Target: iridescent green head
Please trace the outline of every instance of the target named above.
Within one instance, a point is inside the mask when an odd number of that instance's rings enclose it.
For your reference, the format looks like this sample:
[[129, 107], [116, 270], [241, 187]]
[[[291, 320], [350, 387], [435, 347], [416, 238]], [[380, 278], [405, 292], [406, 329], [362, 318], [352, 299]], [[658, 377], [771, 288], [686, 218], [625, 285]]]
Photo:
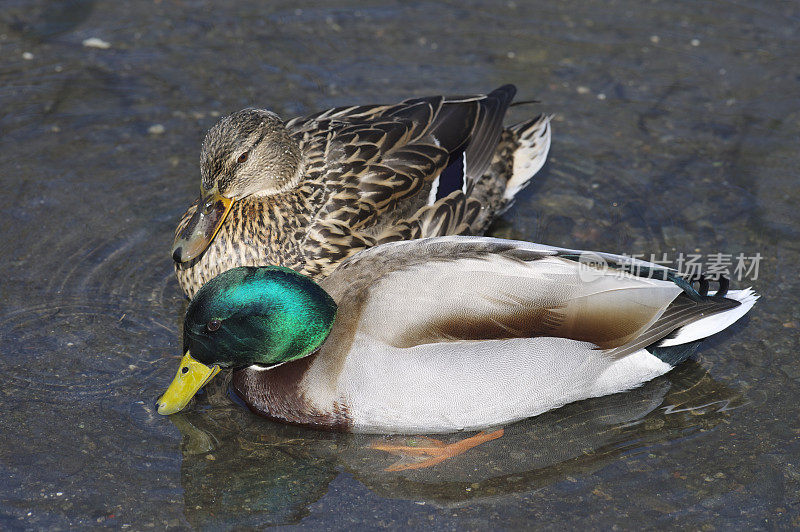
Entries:
[[197, 293], [189, 305], [185, 318], [183, 339], [185, 356], [175, 378], [167, 391], [158, 401], [158, 413], [169, 414], [181, 410], [196, 392], [222, 368], [237, 368], [255, 364], [269, 366], [302, 358], [314, 352], [327, 337], [334, 322], [337, 306], [331, 297], [311, 279], [287, 268], [268, 266], [264, 267], [241, 267], [226, 271], [205, 284]]
[[222, 367], [238, 367], [254, 364], [271, 365], [304, 357], [314, 351], [328, 335], [334, 320], [337, 306], [330, 296], [312, 280], [287, 268], [269, 266], [265, 267], [239, 267], [222, 273], [204, 285], [197, 293], [187, 309], [184, 325], [184, 351], [189, 351], [195, 359], [207, 365], [216, 364]]

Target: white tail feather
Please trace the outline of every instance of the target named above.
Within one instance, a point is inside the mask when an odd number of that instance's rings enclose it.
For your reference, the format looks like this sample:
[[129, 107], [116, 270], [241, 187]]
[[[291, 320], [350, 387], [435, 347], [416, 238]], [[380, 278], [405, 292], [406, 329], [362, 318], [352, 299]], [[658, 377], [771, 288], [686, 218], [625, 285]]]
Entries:
[[659, 345], [664, 347], [688, 343], [703, 339], [724, 330], [746, 314], [752, 308], [759, 296], [755, 294], [751, 288], [731, 291], [724, 297], [738, 301], [742, 304], [737, 307], [702, 318], [677, 330], [675, 337], [665, 340]]
[[543, 166], [547, 158], [551, 141], [551, 130], [550, 123], [552, 116], [542, 116], [539, 120], [530, 125], [527, 129], [518, 131], [520, 145], [514, 153], [512, 176], [507, 183], [504, 195], [504, 199], [511, 200], [523, 188], [528, 184], [531, 179]]

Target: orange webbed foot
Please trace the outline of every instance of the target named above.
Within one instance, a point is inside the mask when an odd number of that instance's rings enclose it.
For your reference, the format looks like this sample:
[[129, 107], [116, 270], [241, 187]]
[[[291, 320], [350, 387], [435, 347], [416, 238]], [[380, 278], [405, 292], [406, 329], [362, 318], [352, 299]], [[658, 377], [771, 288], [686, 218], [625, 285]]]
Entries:
[[430, 457], [421, 461], [409, 462], [402, 461], [384, 470], [393, 472], [431, 467], [481, 444], [501, 437], [505, 433], [503, 428], [490, 433], [482, 431], [476, 435], [451, 444], [446, 444], [439, 440], [426, 437], [419, 437], [415, 445], [401, 445], [380, 441], [375, 441], [370, 444], [369, 448], [385, 451], [400, 456], [422, 457], [426, 456]]

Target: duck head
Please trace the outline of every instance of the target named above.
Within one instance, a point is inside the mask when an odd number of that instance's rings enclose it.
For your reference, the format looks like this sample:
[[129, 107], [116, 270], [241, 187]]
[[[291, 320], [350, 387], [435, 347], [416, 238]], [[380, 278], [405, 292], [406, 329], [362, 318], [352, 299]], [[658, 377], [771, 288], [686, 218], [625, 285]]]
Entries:
[[179, 263], [189, 262], [203, 253], [216, 235], [235, 201], [254, 195], [266, 195], [278, 193], [296, 184], [301, 174], [302, 153], [298, 143], [290, 136], [282, 120], [274, 112], [258, 109], [245, 109], [223, 118], [209, 130], [203, 142], [201, 154], [201, 196], [195, 212], [189, 221], [176, 235], [173, 246], [173, 259]]
[[177, 374], [167, 390], [157, 401], [158, 413], [166, 415], [182, 410], [196, 392], [223, 368], [238, 368], [255, 365], [267, 368], [304, 357], [314, 352], [328, 336], [336, 315], [337, 305], [323, 289], [309, 278], [287, 268], [269, 266], [265, 267], [239, 267], [222, 273], [204, 285], [189, 304], [184, 322], [183, 341], [184, 353]]

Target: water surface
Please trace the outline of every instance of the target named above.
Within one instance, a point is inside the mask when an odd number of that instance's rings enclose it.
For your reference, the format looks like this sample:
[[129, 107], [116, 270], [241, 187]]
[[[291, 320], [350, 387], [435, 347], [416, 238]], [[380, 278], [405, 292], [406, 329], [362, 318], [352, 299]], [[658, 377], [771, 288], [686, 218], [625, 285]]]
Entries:
[[[0, 14], [0, 177], [2, 184], [0, 314], [0, 409], [0, 528], [69, 528], [87, 526], [223, 529], [252, 526], [462, 528], [662, 527], [783, 529], [800, 526], [800, 362], [798, 358], [800, 230], [798, 173], [800, 12], [794, 3], [475, 2], [180, 2], [38, 1], [6, 0]], [[395, 101], [425, 94], [485, 92], [507, 81], [517, 84], [521, 99], [537, 98], [541, 104], [511, 108], [509, 122], [540, 112], [556, 113], [550, 162], [493, 229], [493, 234], [551, 244], [627, 253], [762, 254], [758, 275], [734, 284], [753, 287], [763, 296], [749, 318], [704, 344], [692, 361], [632, 392], [582, 402], [506, 427], [504, 436], [429, 470], [386, 472], [398, 458], [368, 447], [375, 437], [324, 433], [276, 424], [250, 415], [217, 384], [187, 413], [167, 419], [154, 413], [153, 402], [173, 375], [180, 352], [179, 325], [186, 304], [173, 276], [169, 250], [175, 223], [197, 193], [199, 143], [219, 116], [249, 105], [269, 107], [287, 118], [336, 105]]]

